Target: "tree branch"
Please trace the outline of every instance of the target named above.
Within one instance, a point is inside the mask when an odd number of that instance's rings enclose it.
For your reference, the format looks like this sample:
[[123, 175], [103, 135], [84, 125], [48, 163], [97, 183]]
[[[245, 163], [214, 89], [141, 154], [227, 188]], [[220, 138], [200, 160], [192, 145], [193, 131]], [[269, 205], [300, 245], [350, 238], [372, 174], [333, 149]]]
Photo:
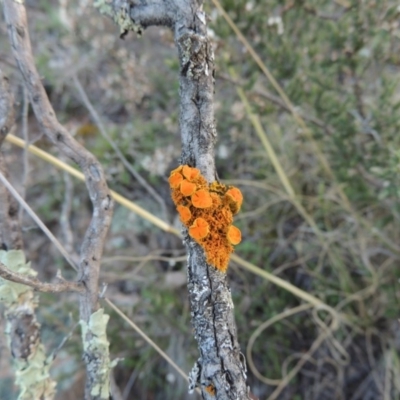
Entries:
[[85, 289], [81, 282], [70, 282], [63, 279], [59, 270], [57, 273], [56, 278], [58, 282], [52, 283], [44, 283], [40, 281], [36, 278], [20, 274], [9, 269], [0, 261], [0, 277], [6, 280], [25, 285], [31, 287], [37, 291], [41, 292], [50, 293], [73, 292], [83, 292]]
[[[13, 359], [13, 368], [16, 374], [16, 383], [20, 389], [19, 400], [26, 400], [39, 397], [44, 400], [53, 400], [55, 392], [55, 383], [49, 375], [50, 363], [46, 358], [45, 351], [40, 339], [40, 325], [37, 321], [35, 311], [39, 301], [30, 287], [16, 287], [10, 281], [0, 279], [0, 299], [5, 305], [6, 335]], [[18, 213], [18, 205], [16, 201], [4, 185], [0, 185], [0, 242], [1, 246], [0, 255], [1, 272], [4, 272], [6, 277], [17, 277], [23, 280], [28, 279], [35, 274], [25, 263], [25, 257], [22, 250], [23, 244]], [[14, 123], [13, 97], [7, 81], [0, 69], [0, 148], [6, 135]], [[8, 176], [8, 172], [2, 152], [0, 150], [0, 175]], [[8, 263], [15, 270], [10, 270], [4, 263]]]
[[110, 366], [108, 345], [99, 353], [96, 344], [91, 345], [91, 341], [95, 339], [94, 331], [90, 328], [94, 320], [92, 316], [97, 313], [94, 318], [101, 319], [105, 332], [105, 328], [108, 318], [101, 313], [98, 297], [100, 264], [106, 235], [111, 222], [113, 206], [113, 201], [106, 183], [104, 173], [101, 166], [95, 157], [76, 141], [58, 121], [43, 86], [33, 59], [25, 9], [24, 5], [12, 0], [4, 0], [4, 13], [11, 45], [13, 53], [27, 89], [32, 107], [42, 131], [58, 148], [61, 152], [79, 165], [85, 176], [86, 184], [93, 207], [92, 219], [84, 237], [80, 255], [79, 276], [86, 289], [80, 296], [80, 316], [83, 323], [83, 336], [85, 352], [83, 357], [86, 363], [87, 375], [86, 399], [104, 399], [109, 397], [109, 390], [107, 370]]
[[87, 291], [88, 301], [82, 309], [83, 316], [86, 320], [94, 310], [98, 310], [98, 274], [100, 266], [100, 260], [107, 231], [111, 221], [113, 203], [105, 180], [104, 173], [101, 166], [94, 156], [78, 143], [58, 121], [42, 84], [33, 59], [27, 26], [26, 11], [24, 6], [12, 0], [4, 0], [4, 12], [13, 53], [29, 93], [30, 100], [41, 129], [52, 142], [58, 147], [60, 151], [80, 166], [84, 173], [86, 179], [86, 183], [93, 206], [93, 217], [84, 239], [82, 247], [80, 264], [82, 279], [88, 289]]
[[[216, 140], [216, 130], [214, 118], [213, 96], [214, 90], [214, 56], [211, 44], [207, 35], [205, 14], [202, 9], [203, 0], [164, 0], [161, 7], [154, 7], [159, 2], [137, 1], [131, 6], [130, 14], [135, 23], [143, 27], [151, 25], [163, 25], [172, 27], [179, 54], [180, 66], [179, 82], [180, 88], [180, 128], [182, 145], [181, 164], [187, 164], [198, 168], [209, 183], [215, 181], [216, 175], [214, 156], [214, 144]], [[189, 254], [188, 261], [188, 285], [193, 327], [201, 356], [189, 376], [191, 390], [199, 384], [204, 399], [232, 400], [237, 399], [245, 400], [250, 398], [246, 384], [246, 369], [245, 362], [238, 343], [233, 311], [233, 304], [226, 274], [217, 270], [214, 266], [207, 264], [203, 248], [196, 243], [188, 234], [187, 229], [183, 229], [184, 240]], [[123, 0], [110, 0], [113, 5]]]
[[138, 1], [131, 10], [130, 13], [131, 18], [136, 24], [140, 24], [144, 29], [150, 26], [164, 26], [168, 27], [173, 28], [174, 22], [174, 8], [172, 2], [168, 2], [154, 1], [150, 4], [146, 2], [140, 2]]

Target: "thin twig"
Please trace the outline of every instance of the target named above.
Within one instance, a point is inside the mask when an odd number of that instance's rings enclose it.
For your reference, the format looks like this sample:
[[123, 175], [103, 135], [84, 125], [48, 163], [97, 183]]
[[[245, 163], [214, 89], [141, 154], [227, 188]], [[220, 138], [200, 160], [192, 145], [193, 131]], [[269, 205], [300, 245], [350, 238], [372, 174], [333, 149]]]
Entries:
[[131, 320], [112, 302], [108, 298], [104, 298], [105, 302], [124, 320], [148, 343], [158, 352], [160, 356], [164, 358], [187, 382], [188, 380], [187, 374], [167, 355], [152, 339], [151, 339]]
[[62, 205], [60, 217], [60, 224], [61, 230], [63, 237], [64, 246], [68, 252], [71, 256], [75, 263], [79, 263], [79, 256], [74, 248], [74, 236], [71, 228], [70, 219], [70, 215], [72, 207], [73, 193], [73, 185], [71, 177], [67, 172], [63, 172], [63, 176], [65, 185], [64, 198]]
[[100, 132], [103, 137], [110, 145], [122, 163], [129, 172], [138, 182], [153, 198], [160, 206], [164, 220], [168, 220], [168, 215], [166, 206], [164, 201], [161, 197], [148, 183], [132, 166], [126, 158], [122, 152], [119, 147], [107, 132], [101, 119], [99, 115], [90, 101], [86, 93], [77, 76], [73, 75], [73, 80], [74, 84], [80, 95], [83, 103], [90, 113], [92, 118], [98, 127]]
[[[21, 196], [24, 200], [26, 197], [26, 193], [29, 177], [29, 157], [27, 149], [27, 146], [29, 142], [28, 126], [29, 104], [29, 99], [27, 89], [25, 85], [23, 85], [23, 99], [22, 122], [22, 136], [26, 143], [23, 153], [23, 173], [21, 189]], [[23, 208], [20, 208], [19, 213], [19, 218], [22, 223], [23, 212]]]
[[92, 217], [81, 247], [80, 262], [80, 273], [87, 289], [86, 296], [81, 296], [81, 317], [84, 321], [88, 321], [92, 313], [98, 310], [99, 306], [98, 299], [99, 284], [98, 280], [102, 253], [107, 232], [111, 222], [113, 207], [113, 202], [105, 178], [104, 171], [96, 158], [73, 138], [65, 127], [60, 124], [43, 86], [41, 78], [36, 68], [31, 47], [25, 5], [13, 0], [4, 0], [3, 4], [6, 24], [13, 53], [29, 94], [30, 101], [41, 130], [64, 155], [78, 164], [86, 177], [85, 181], [93, 207]]
[[[165, 222], [156, 216], [116, 192], [111, 190], [110, 192], [114, 200], [145, 219], [149, 221], [164, 231], [180, 236], [179, 231], [171, 225]], [[85, 182], [85, 176], [79, 171], [57, 158], [33, 145], [29, 145], [28, 150], [33, 154], [57, 167], [67, 172], [71, 175], [80, 180]], [[23, 149], [26, 143], [21, 139], [9, 133], [6, 138], [7, 141]]]
[[[326, 303], [309, 293], [278, 277], [273, 274], [268, 272], [241, 258], [234, 252], [231, 256], [231, 260], [250, 272], [268, 281], [302, 299], [318, 307], [329, 307]], [[131, 201], [116, 192], [110, 191], [115, 201], [150, 222], [164, 231], [171, 233], [180, 238], [182, 237], [180, 231]], [[69, 173], [79, 180], [84, 181], [84, 175], [75, 169], [55, 157], [33, 145], [29, 145], [28, 150], [33, 154], [61, 169]], [[10, 134], [5, 139], [18, 147], [24, 147], [24, 141]], [[345, 314], [339, 314], [345, 323], [350, 321]]]
[[78, 270], [78, 269], [74, 262], [71, 258], [68, 253], [55, 236], [54, 236], [37, 215], [25, 201], [0, 171], [0, 180], [18, 202], [25, 210], [37, 224], [48, 237], [61, 253], [71, 266], [73, 269]]
[[[313, 136], [310, 130], [305, 123], [302, 117], [298, 112], [288, 97], [285, 92], [264, 63], [237, 26], [224, 9], [218, 0], [212, 0], [213, 3], [221, 13], [226, 21], [235, 33], [271, 84], [282, 99], [284, 103], [290, 110], [294, 118], [311, 144], [316, 155], [326, 174], [332, 182], [345, 208], [355, 219], [361, 225], [371, 231], [395, 251], [399, 254], [400, 250], [398, 245], [392, 241], [376, 228], [366, 219], [361, 217], [354, 209], [343, 189], [337, 181], [332, 169], [327, 160]], [[342, 0], [340, 3], [347, 4], [347, 2]]]
[[0, 277], [6, 280], [25, 285], [29, 286], [36, 290], [40, 292], [52, 293], [71, 292], [78, 292], [82, 293], [85, 289], [85, 288], [81, 282], [70, 282], [63, 279], [61, 275], [60, 271], [58, 271], [56, 276], [57, 282], [53, 283], [45, 283], [40, 281], [34, 277], [30, 277], [15, 272], [6, 267], [1, 261], [0, 264]]
[[[265, 90], [254, 88], [247, 93], [257, 95], [262, 97], [270, 101], [279, 107], [283, 110], [290, 113], [291, 110], [280, 98]], [[326, 125], [324, 122], [317, 118], [306, 114], [305, 112], [300, 112], [303, 119], [312, 123], [325, 131], [329, 134], [333, 134], [334, 131], [332, 127]], [[218, 74], [218, 78], [224, 80], [242, 88], [245, 87], [245, 82], [239, 79], [235, 79], [228, 75], [223, 73]]]

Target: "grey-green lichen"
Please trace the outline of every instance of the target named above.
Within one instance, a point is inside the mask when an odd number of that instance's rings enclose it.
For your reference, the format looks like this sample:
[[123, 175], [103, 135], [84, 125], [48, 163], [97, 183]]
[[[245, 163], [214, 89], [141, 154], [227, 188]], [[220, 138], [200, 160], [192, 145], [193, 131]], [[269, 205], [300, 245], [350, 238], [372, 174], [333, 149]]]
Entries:
[[104, 314], [104, 309], [100, 309], [90, 316], [89, 323], [81, 320], [80, 322], [82, 330], [82, 338], [84, 350], [84, 357], [87, 363], [88, 378], [91, 382], [91, 396], [95, 396], [101, 399], [109, 399], [110, 394], [109, 377], [111, 369], [114, 367], [117, 361], [111, 362], [109, 355], [109, 344], [106, 333], [106, 329], [109, 318], [108, 314]]
[[[36, 308], [37, 303], [37, 296], [35, 296], [32, 289], [25, 285], [5, 280], [0, 277], [0, 302], [4, 303], [8, 310], [13, 306], [26, 302], [33, 303]], [[37, 272], [30, 268], [30, 263], [25, 263], [25, 256], [23, 252], [19, 250], [14, 250], [8, 251], [0, 250], [0, 261], [11, 270], [22, 275], [31, 276], [36, 276]]]
[[112, 0], [95, 0], [93, 4], [101, 13], [108, 16], [112, 18], [116, 24], [120, 27], [120, 32], [123, 37], [128, 31], [132, 31], [141, 34], [143, 27], [139, 24], [134, 23], [130, 16], [129, 10], [129, 6], [128, 1], [118, 7], [114, 8], [112, 5]]
[[[50, 377], [49, 370], [51, 365], [52, 357], [46, 357], [44, 346], [40, 342], [39, 330], [40, 326], [36, 321], [35, 312], [38, 302], [38, 298], [30, 287], [0, 278], [0, 301], [5, 305], [6, 327], [5, 332], [8, 344], [13, 355], [13, 365], [16, 376], [16, 383], [20, 389], [18, 400], [26, 400], [37, 399], [50, 400], [54, 398], [56, 384]], [[36, 276], [37, 272], [30, 268], [30, 263], [26, 263], [25, 256], [21, 250], [0, 251], [0, 261], [9, 269], [22, 275], [31, 276]]]

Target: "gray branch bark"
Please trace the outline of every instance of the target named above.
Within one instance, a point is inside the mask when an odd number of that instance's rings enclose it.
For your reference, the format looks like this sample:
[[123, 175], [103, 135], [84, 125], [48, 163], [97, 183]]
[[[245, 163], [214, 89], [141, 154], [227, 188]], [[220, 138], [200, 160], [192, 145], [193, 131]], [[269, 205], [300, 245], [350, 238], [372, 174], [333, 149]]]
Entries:
[[[91, 326], [91, 316], [100, 310], [98, 297], [99, 289], [99, 277], [101, 258], [106, 235], [111, 222], [113, 203], [102, 168], [96, 158], [75, 140], [69, 133], [58, 121], [43, 86], [35, 65], [31, 49], [25, 6], [13, 0], [4, 0], [4, 13], [11, 45], [13, 53], [29, 94], [32, 107], [41, 129], [45, 134], [59, 149], [66, 156], [79, 165], [85, 175], [86, 183], [90, 198], [93, 205], [93, 213], [91, 221], [84, 238], [80, 254], [79, 279], [87, 289], [80, 295], [80, 318], [87, 326]], [[87, 376], [86, 399], [101, 399], [108, 398], [109, 393], [98, 393], [99, 381], [104, 378], [104, 371], [100, 371], [100, 366], [109, 365], [108, 347], [104, 353], [96, 351], [96, 346], [87, 345], [83, 356], [86, 364]], [[86, 329], [84, 341], [86, 344], [95, 338], [91, 329]]]
[[[179, 53], [180, 69], [179, 79], [180, 89], [180, 127], [182, 146], [181, 164], [197, 167], [210, 183], [216, 179], [214, 156], [214, 146], [216, 139], [213, 102], [214, 84], [214, 57], [212, 47], [206, 31], [206, 16], [202, 9], [202, 0], [176, 0], [154, 1], [135, 1], [130, 10], [130, 15], [135, 25], [143, 28], [152, 25], [164, 25], [172, 28]], [[183, 233], [186, 246], [188, 250], [188, 284], [192, 321], [201, 356], [189, 376], [191, 382], [190, 389], [200, 385], [203, 398], [220, 400], [249, 399], [250, 397], [246, 383], [246, 370], [245, 361], [238, 343], [231, 296], [226, 274], [219, 271], [212, 265], [207, 264], [203, 249], [192, 240], [185, 229]], [[125, 10], [128, 3], [121, 0], [111, 0], [106, 3], [115, 13], [122, 4]]]
[[37, 278], [24, 275], [20, 274], [9, 269], [0, 261], [0, 277], [6, 280], [32, 287], [36, 291], [49, 293], [72, 292], [83, 292], [85, 289], [81, 282], [70, 282], [63, 279], [60, 272], [58, 272], [56, 278], [58, 282], [52, 283], [40, 282]]

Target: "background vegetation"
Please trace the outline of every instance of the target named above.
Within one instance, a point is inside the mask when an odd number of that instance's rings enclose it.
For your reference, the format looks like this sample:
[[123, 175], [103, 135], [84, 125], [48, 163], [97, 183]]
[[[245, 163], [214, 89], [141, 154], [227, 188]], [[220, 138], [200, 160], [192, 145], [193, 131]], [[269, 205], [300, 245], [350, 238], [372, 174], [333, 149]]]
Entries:
[[[265, 1], [223, 0], [222, 4], [294, 105], [295, 117], [213, 4], [207, 3], [216, 57], [216, 115], [219, 137], [215, 155], [220, 178], [241, 188], [246, 201], [236, 223], [242, 231], [243, 241], [237, 248], [237, 254], [255, 265], [290, 282], [342, 313], [345, 322], [338, 323], [329, 312], [311, 310], [297, 296], [231, 263], [229, 272], [241, 346], [252, 354], [248, 384], [260, 399], [397, 399], [400, 395], [399, 263], [400, 173], [400, 94], [400, 8], [397, 1], [349, 0]], [[116, 26], [95, 12], [87, 0], [52, 1], [27, 1], [29, 21], [36, 63], [60, 120], [103, 164], [111, 188], [147, 209], [155, 215], [179, 227], [166, 180], [170, 170], [177, 165], [180, 152], [178, 129], [178, 61], [170, 31], [153, 28], [146, 31], [141, 39], [131, 35], [119, 40]], [[106, 251], [101, 279], [108, 283], [107, 295], [127, 313], [184, 371], [189, 371], [198, 355], [192, 335], [186, 290], [185, 251], [180, 240], [164, 232], [122, 207], [117, 205]], [[85, 186], [30, 155], [24, 160], [23, 152], [5, 143], [13, 182], [47, 225], [72, 249], [78, 250], [91, 212]], [[115, 369], [114, 379], [125, 399], [188, 399], [186, 384], [165, 361], [114, 313], [108, 329], [112, 356], [124, 358]], [[53, 370], [60, 389], [59, 399], [77, 398], [82, 390], [82, 366], [76, 302], [72, 295], [41, 295], [40, 317], [44, 327], [43, 342], [53, 350], [70, 331], [73, 335], [60, 351]], [[54, 275], [55, 267], [65, 268], [64, 276], [74, 276], [56, 250], [26, 215], [23, 220], [26, 252], [44, 280]], [[18, 136], [28, 132], [30, 141], [54, 154], [56, 150], [42, 140], [33, 117], [25, 112], [26, 102], [2, 21], [0, 25], [0, 62], [12, 80], [19, 100]], [[76, 87], [78, 79], [109, 134], [146, 185], [140, 184], [125, 168], [113, 148], [101, 134]], [[15, 398], [4, 344], [1, 339], [0, 398]], [[255, 129], [254, 119], [259, 120], [266, 136]], [[164, 210], [149, 186], [164, 200]], [[68, 220], [73, 241], [68, 236]]]

